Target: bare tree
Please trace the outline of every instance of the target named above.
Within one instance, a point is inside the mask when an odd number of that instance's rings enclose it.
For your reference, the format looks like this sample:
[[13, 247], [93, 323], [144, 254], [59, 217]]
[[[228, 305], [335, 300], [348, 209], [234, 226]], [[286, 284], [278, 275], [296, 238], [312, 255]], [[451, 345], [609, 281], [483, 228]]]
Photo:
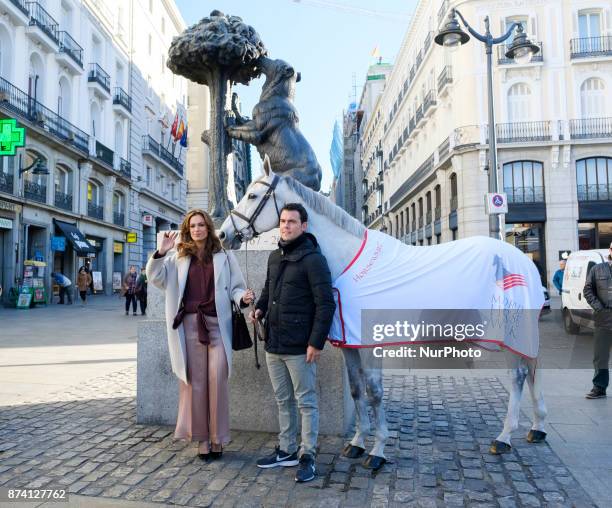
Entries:
[[221, 220], [229, 213], [229, 205], [226, 188], [227, 182], [227, 170], [226, 159], [231, 150], [231, 142], [224, 128], [225, 104], [232, 83], [248, 84], [251, 80], [258, 77], [260, 73], [257, 66], [257, 60], [268, 53], [255, 28], [245, 24], [239, 16], [226, 15], [215, 9], [198, 23], [190, 27], [172, 41], [169, 51], [168, 66], [171, 71], [198, 83], [208, 85], [210, 92], [210, 128], [202, 133], [202, 140], [210, 147], [211, 163], [209, 182], [209, 211], [214, 219]]

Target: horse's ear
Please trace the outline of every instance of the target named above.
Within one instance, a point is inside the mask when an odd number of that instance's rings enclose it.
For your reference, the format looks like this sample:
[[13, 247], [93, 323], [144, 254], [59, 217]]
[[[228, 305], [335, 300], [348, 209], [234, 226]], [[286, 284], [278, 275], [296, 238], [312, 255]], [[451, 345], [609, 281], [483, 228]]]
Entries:
[[268, 177], [272, 171], [269, 157], [266, 153], [264, 156], [263, 168], [266, 176], [267, 177]]

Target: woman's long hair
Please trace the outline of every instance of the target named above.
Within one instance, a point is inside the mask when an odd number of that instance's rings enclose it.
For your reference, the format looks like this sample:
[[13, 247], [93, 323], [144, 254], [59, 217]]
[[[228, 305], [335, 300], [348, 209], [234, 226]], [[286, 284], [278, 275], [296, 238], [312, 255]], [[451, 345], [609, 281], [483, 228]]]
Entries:
[[[217, 236], [213, 222], [208, 213], [200, 209], [193, 209], [188, 211], [180, 227], [180, 241], [177, 246], [178, 257], [189, 256], [193, 256], [197, 258], [202, 256], [203, 261], [210, 262], [214, 254], [222, 250], [221, 242]], [[190, 220], [197, 215], [201, 216], [204, 220], [208, 232], [204, 247], [204, 251], [200, 252], [196, 244], [190, 234]]]

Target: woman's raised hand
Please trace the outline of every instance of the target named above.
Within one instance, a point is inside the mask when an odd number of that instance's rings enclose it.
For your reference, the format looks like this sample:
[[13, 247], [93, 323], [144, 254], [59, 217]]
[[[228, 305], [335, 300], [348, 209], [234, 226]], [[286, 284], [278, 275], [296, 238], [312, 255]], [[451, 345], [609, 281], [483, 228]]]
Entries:
[[247, 289], [242, 297], [242, 301], [246, 304], [250, 304], [254, 302], [254, 293], [252, 289], [248, 288]]
[[168, 251], [174, 248], [176, 239], [178, 236], [178, 232], [165, 232], [160, 247], [158, 251], [161, 256], [165, 255]]

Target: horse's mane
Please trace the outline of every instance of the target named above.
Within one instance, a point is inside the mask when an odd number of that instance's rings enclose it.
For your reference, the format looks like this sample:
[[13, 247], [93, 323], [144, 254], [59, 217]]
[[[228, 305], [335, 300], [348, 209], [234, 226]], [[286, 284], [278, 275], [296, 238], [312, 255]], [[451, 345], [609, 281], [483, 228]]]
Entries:
[[361, 238], [366, 230], [365, 226], [342, 209], [325, 196], [305, 186], [292, 177], [288, 176], [280, 176], [281, 181], [286, 183], [290, 189], [296, 193], [303, 200], [306, 205], [329, 219], [335, 224], [349, 233]]

